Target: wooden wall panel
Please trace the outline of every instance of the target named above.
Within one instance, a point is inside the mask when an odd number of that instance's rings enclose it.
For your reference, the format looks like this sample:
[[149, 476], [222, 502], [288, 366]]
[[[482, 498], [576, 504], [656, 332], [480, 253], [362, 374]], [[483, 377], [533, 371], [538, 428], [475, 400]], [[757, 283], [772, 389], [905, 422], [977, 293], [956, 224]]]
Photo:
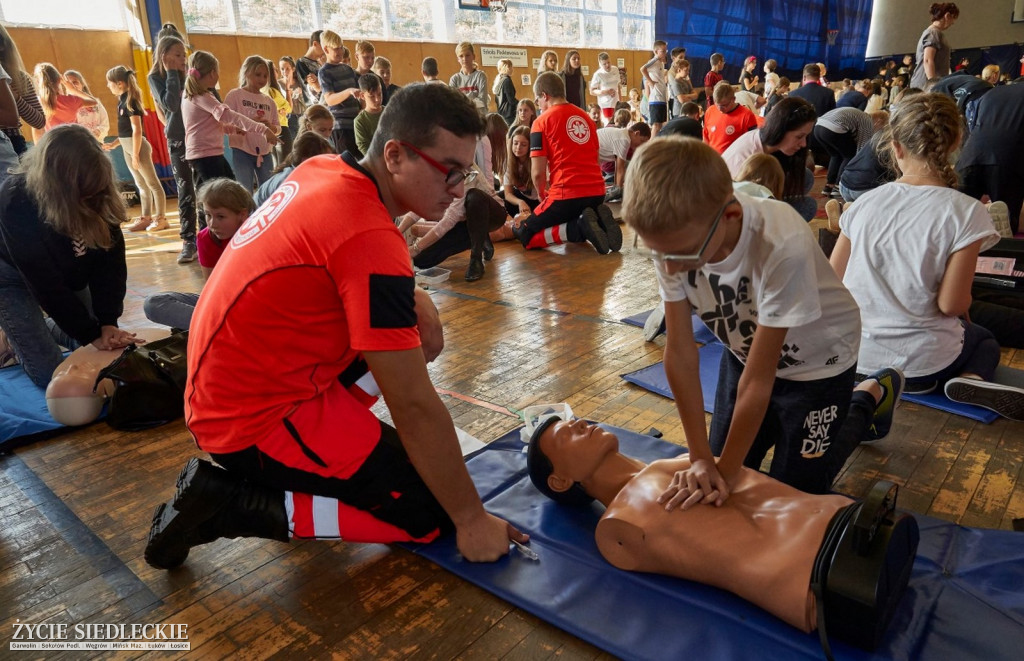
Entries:
[[[9, 30], [18, 45], [29, 74], [37, 62], [49, 61], [63, 71], [71, 67], [82, 71], [114, 122], [117, 101], [105, 89], [105, 71], [118, 64], [132, 65], [132, 46], [128, 32], [62, 29], [13, 28]], [[222, 94], [236, 86], [238, 72], [245, 57], [255, 53], [276, 61], [282, 55], [301, 56], [306, 50], [307, 38], [211, 34], [188, 34], [191, 47], [212, 52], [220, 61]], [[423, 57], [432, 56], [437, 59], [441, 79], [447, 81], [458, 69], [454, 44], [401, 41], [376, 41], [375, 48], [377, 54], [388, 58], [392, 62], [394, 84], [403, 85], [421, 80], [420, 68]], [[640, 65], [650, 58], [648, 51], [608, 50], [614, 64], [618, 58], [625, 58], [628, 86], [638, 86]], [[513, 74], [518, 98], [533, 98], [532, 88], [520, 84], [521, 75], [527, 72], [535, 80], [536, 74], [532, 68], [517, 68]], [[596, 70], [599, 49], [579, 49], [583, 64], [590, 67], [590, 75]], [[527, 47], [529, 61], [540, 57], [545, 47]], [[496, 73], [495, 67], [483, 67], [491, 83]], [[555, 48], [561, 60], [568, 49]], [[351, 50], [355, 42], [350, 40], [345, 43]]]

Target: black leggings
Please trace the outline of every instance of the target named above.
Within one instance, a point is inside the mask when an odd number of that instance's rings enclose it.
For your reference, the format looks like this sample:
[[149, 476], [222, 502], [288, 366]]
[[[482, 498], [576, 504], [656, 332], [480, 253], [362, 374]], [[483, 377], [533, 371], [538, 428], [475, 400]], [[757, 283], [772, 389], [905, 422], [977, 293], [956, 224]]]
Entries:
[[[224, 155], [218, 155], [216, 156], [204, 157], [187, 161], [192, 169], [193, 180], [197, 192], [204, 183], [216, 178], [224, 178], [235, 179], [235, 175], [230, 165]], [[204, 218], [199, 224], [205, 226]]]
[[527, 246], [534, 235], [550, 227], [554, 227], [564, 223], [568, 223], [567, 238], [569, 242], [581, 242], [586, 240], [583, 233], [578, 226], [577, 221], [585, 209], [590, 208], [596, 209], [604, 200], [604, 195], [550, 201], [546, 203], [545, 209], [538, 214], [536, 210], [522, 223], [521, 240], [522, 246]]
[[506, 215], [504, 207], [492, 197], [477, 189], [469, 189], [464, 199], [466, 220], [457, 224], [448, 232], [414, 258], [414, 263], [417, 268], [428, 268], [439, 264], [451, 256], [470, 249], [472, 258], [480, 259], [489, 233], [503, 225], [506, 219]]

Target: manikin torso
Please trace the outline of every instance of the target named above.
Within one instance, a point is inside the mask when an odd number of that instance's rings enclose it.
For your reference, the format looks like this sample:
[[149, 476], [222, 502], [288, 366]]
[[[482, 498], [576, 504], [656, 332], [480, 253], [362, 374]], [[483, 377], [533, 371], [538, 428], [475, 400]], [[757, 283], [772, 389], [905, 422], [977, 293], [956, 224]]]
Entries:
[[744, 467], [739, 477], [730, 483], [731, 494], [721, 507], [700, 504], [688, 509], [667, 511], [656, 499], [666, 489], [674, 473], [689, 467], [689, 459], [679, 458], [654, 461], [633, 477], [610, 503], [594, 534], [600, 551], [607, 561], [621, 569], [671, 575], [723, 588], [755, 604], [803, 631], [813, 631], [815, 620], [814, 600], [809, 587], [812, 566], [828, 524], [835, 512], [853, 501], [842, 496], [808, 495], [756, 471]]

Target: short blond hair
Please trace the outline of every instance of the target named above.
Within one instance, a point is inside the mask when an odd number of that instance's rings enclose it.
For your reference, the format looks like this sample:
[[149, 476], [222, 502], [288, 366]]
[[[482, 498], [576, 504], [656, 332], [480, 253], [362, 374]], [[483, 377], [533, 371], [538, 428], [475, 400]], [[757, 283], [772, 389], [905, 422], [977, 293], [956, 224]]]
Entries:
[[457, 44], [455, 51], [457, 57], [467, 52], [471, 53], [475, 55], [474, 47], [472, 42], [464, 41]]
[[513, 62], [509, 59], [500, 59], [497, 64], [497, 69], [500, 74], [508, 75], [513, 69]]
[[354, 49], [357, 54], [369, 52], [371, 53], [375, 53], [375, 48], [372, 42], [365, 40], [360, 40], [355, 43]]
[[324, 30], [320, 36], [320, 43], [322, 47], [339, 48], [343, 46], [343, 43], [340, 35], [330, 30]]
[[621, 213], [626, 221], [639, 235], [654, 235], [691, 227], [706, 228], [713, 216], [733, 193], [731, 174], [722, 157], [711, 147], [699, 140], [678, 136], [666, 136], [652, 140], [638, 148], [630, 164], [629, 175], [626, 179]]
[[995, 64], [990, 64], [985, 67], [982, 71], [981, 77], [983, 80], [987, 80], [991, 77], [999, 78], [1000, 72], [1000, 67]]
[[721, 103], [731, 98], [735, 98], [735, 91], [728, 81], [722, 80], [716, 84], [713, 90], [713, 102], [717, 104]]

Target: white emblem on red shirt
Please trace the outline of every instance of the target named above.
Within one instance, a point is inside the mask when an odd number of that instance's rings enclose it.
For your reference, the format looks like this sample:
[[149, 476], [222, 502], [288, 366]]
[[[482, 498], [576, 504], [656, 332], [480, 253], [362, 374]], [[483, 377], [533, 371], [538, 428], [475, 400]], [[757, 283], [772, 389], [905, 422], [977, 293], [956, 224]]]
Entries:
[[269, 228], [280, 215], [288, 204], [296, 195], [299, 189], [298, 183], [291, 181], [286, 181], [268, 198], [264, 204], [245, 221], [234, 235], [231, 241], [232, 246], [237, 249], [254, 240], [262, 233]]
[[588, 123], [585, 118], [577, 115], [571, 115], [566, 122], [566, 129], [568, 137], [578, 144], [586, 144], [590, 139], [590, 128]]

